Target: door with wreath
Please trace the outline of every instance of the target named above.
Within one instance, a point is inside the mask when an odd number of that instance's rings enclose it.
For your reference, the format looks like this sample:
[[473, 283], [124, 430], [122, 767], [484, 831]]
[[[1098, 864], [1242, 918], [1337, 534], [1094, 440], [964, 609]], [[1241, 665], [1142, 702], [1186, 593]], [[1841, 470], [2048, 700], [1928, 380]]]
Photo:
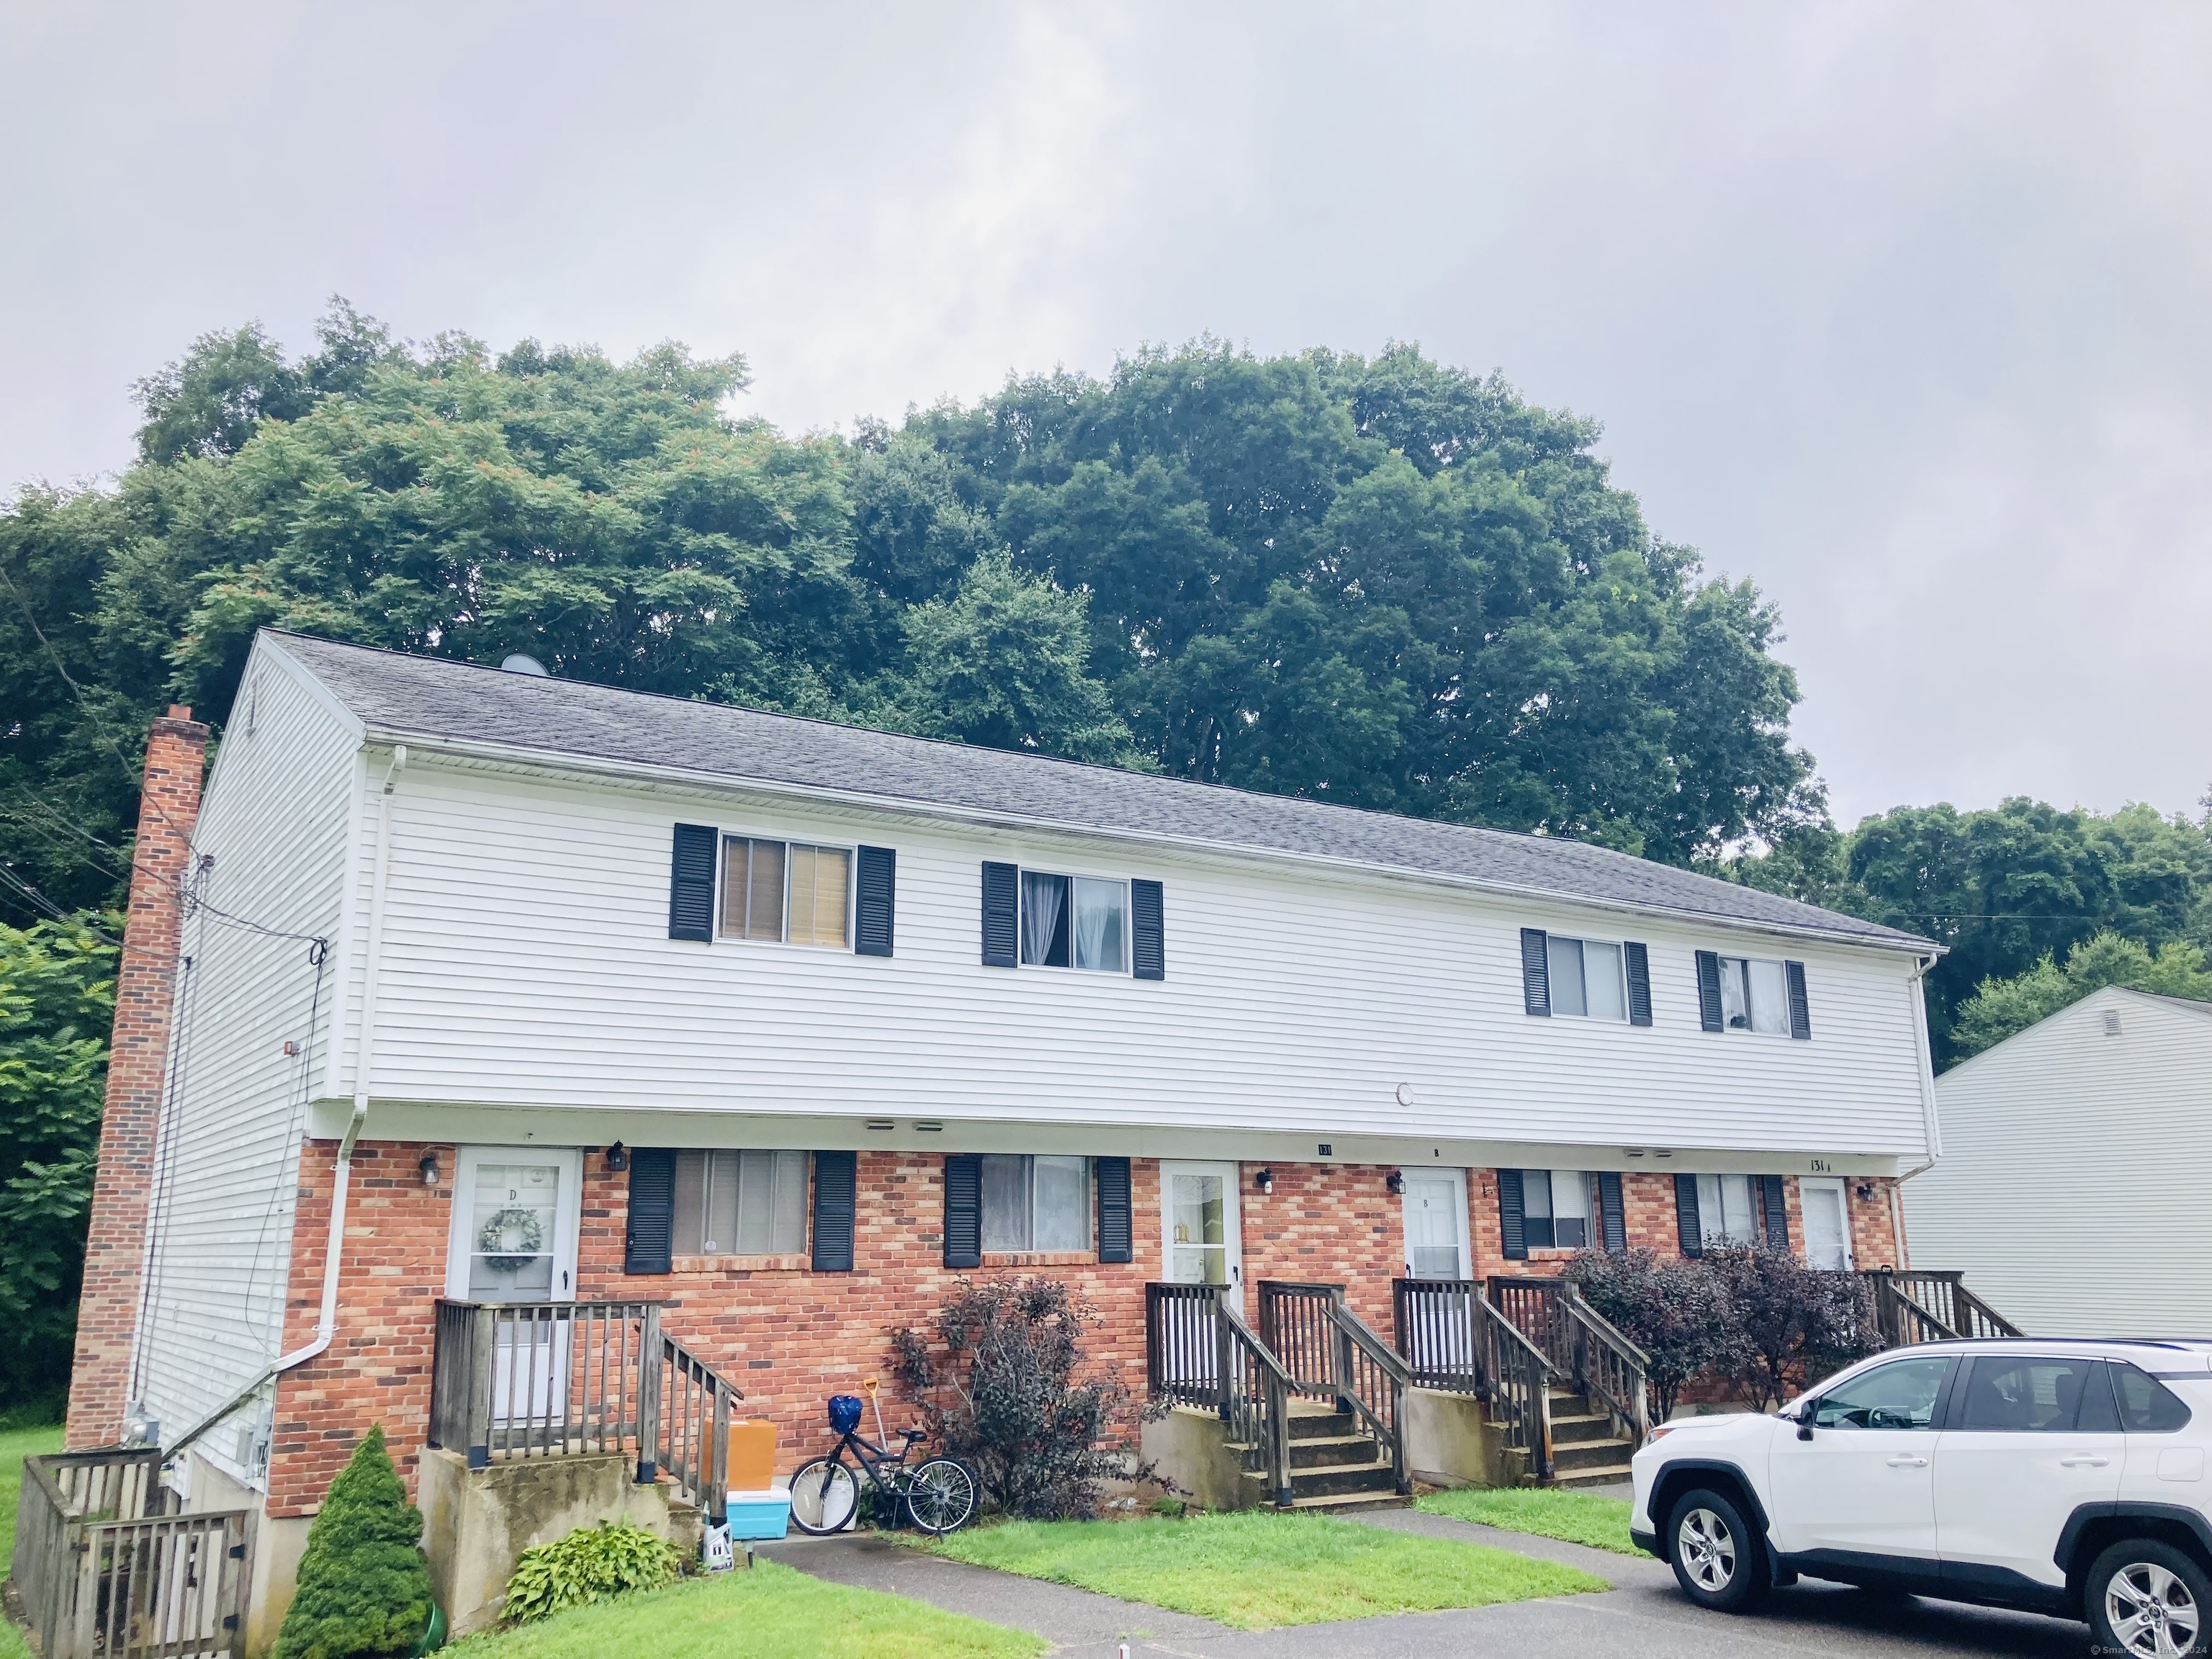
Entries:
[[[457, 1154], [447, 1292], [451, 1298], [492, 1305], [569, 1302], [574, 1298], [581, 1153], [574, 1149], [464, 1147]], [[514, 1316], [498, 1318], [495, 1336], [492, 1412], [495, 1424], [508, 1428], [547, 1428], [564, 1421], [571, 1328], [566, 1321], [532, 1319], [518, 1309]]]

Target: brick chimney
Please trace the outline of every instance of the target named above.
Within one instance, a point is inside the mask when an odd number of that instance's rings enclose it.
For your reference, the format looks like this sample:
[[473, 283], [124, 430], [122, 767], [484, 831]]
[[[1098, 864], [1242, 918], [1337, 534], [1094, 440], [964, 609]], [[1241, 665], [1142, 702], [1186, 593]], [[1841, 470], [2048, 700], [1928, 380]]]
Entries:
[[155, 1143], [161, 1110], [191, 830], [199, 809], [209, 727], [192, 720], [190, 708], [173, 705], [151, 726], [146, 753], [94, 1188], [92, 1200], [69, 1404], [66, 1443], [70, 1449], [115, 1444], [122, 1438], [145, 1253]]

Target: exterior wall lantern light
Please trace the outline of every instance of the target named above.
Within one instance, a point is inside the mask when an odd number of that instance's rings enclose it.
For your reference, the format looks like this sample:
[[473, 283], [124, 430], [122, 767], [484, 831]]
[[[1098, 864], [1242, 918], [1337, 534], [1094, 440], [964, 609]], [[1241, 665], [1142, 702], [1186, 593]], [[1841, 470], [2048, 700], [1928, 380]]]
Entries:
[[437, 1187], [440, 1178], [440, 1170], [437, 1154], [434, 1150], [426, 1152], [421, 1158], [418, 1167], [423, 1185], [431, 1188]]
[[1271, 1168], [1263, 1167], [1256, 1172], [1255, 1178], [1255, 1188], [1261, 1195], [1272, 1195], [1274, 1183]]
[[609, 1147], [605, 1155], [605, 1168], [611, 1173], [623, 1173], [629, 1168], [629, 1152], [623, 1144], [617, 1140]]
[[1386, 1178], [1386, 1190], [1393, 1195], [1401, 1195], [1405, 1188], [1405, 1180], [1401, 1170], [1393, 1170]]

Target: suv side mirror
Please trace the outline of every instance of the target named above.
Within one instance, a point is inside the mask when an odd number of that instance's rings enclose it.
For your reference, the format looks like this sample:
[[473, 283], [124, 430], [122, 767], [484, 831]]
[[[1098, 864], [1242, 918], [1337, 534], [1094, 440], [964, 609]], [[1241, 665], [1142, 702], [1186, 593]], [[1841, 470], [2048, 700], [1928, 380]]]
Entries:
[[1808, 1399], [1799, 1402], [1794, 1409], [1786, 1414], [1796, 1425], [1796, 1437], [1802, 1441], [1811, 1441], [1814, 1437], [1814, 1419], [1816, 1402]]

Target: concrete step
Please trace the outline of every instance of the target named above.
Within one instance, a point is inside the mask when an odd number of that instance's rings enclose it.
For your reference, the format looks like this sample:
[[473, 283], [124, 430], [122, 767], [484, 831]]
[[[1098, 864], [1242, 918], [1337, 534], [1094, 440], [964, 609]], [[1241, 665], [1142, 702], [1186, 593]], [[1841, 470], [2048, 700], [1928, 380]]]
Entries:
[[1553, 1449], [1553, 1467], [1561, 1472], [1626, 1464], [1636, 1449], [1622, 1438], [1612, 1437], [1603, 1440], [1561, 1444], [1555, 1440]]
[[1302, 1511], [1339, 1511], [1388, 1510], [1410, 1507], [1413, 1498], [1389, 1491], [1339, 1496], [1294, 1498], [1291, 1509]]
[[1376, 1443], [1370, 1437], [1362, 1434], [1319, 1438], [1292, 1438], [1289, 1449], [1291, 1465], [1294, 1469], [1369, 1462], [1375, 1458]]
[[1565, 1488], [1613, 1485], [1632, 1482], [1633, 1476], [1632, 1466], [1625, 1461], [1618, 1463], [1556, 1471], [1553, 1486]]
[[1395, 1493], [1395, 1477], [1389, 1463], [1372, 1460], [1365, 1463], [1292, 1470], [1291, 1483], [1294, 1497], [1342, 1496], [1367, 1492]]
[[1293, 1410], [1287, 1419], [1288, 1437], [1293, 1441], [1342, 1437], [1357, 1432], [1357, 1425], [1351, 1413], [1326, 1411], [1303, 1412]]

